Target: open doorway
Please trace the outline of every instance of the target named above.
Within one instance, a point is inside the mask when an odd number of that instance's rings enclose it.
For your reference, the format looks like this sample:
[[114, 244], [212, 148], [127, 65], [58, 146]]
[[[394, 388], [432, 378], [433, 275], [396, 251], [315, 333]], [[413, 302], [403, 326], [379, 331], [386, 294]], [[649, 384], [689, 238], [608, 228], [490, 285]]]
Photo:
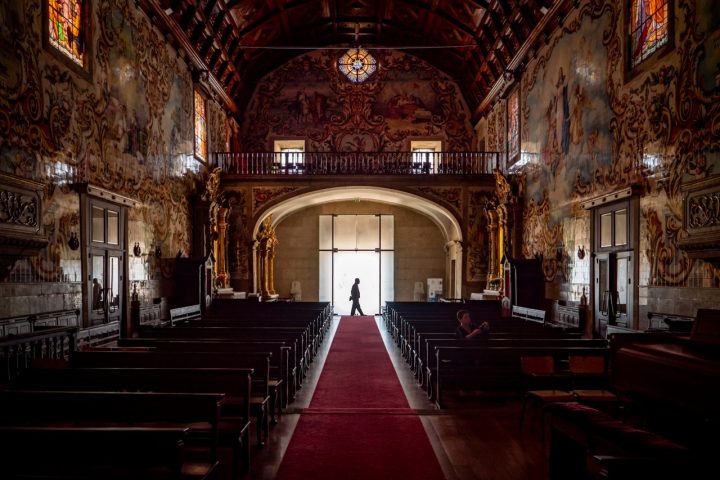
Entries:
[[333, 305], [335, 314], [348, 315], [351, 309], [350, 290], [356, 277], [360, 279], [360, 304], [365, 314], [370, 315], [381, 313], [383, 304], [394, 299], [394, 217], [390, 215], [321, 215], [319, 219], [319, 290], [320, 301], [330, 301]]

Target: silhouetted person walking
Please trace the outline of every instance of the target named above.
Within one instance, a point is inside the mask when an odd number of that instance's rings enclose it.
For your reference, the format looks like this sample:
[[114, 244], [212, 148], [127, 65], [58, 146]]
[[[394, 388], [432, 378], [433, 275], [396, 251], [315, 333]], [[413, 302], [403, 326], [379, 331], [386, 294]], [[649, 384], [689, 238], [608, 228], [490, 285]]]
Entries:
[[358, 286], [360, 282], [359, 278], [355, 278], [355, 282], [351, 289], [351, 294], [349, 299], [352, 301], [351, 316], [355, 315], [356, 309], [359, 313], [362, 317], [364, 314], [360, 306], [359, 301], [360, 295], [359, 286]]

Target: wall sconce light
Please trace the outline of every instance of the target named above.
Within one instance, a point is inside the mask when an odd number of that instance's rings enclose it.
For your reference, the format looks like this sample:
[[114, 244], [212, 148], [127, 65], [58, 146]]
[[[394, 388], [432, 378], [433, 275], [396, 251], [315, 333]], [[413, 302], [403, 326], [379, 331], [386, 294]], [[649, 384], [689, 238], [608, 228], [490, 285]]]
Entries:
[[77, 233], [73, 231], [70, 232], [70, 237], [68, 240], [68, 247], [72, 250], [74, 251], [78, 249], [80, 245], [79, 240], [77, 236]]
[[580, 260], [584, 259], [585, 255], [585, 249], [584, 245], [578, 247], [577, 256]]
[[133, 249], [133, 253], [135, 257], [140, 257], [142, 252], [141, 249], [139, 242], [135, 242]]
[[157, 244], [155, 248], [155, 252], [154, 253], [156, 258], [161, 258], [162, 254], [160, 244]]

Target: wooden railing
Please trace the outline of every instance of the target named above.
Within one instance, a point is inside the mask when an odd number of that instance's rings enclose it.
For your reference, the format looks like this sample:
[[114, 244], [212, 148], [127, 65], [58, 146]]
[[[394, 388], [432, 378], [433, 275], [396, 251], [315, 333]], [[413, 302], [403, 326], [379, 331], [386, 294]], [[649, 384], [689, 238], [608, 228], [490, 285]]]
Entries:
[[471, 175], [491, 174], [499, 165], [500, 154], [496, 152], [285, 152], [281, 153], [271, 152], [215, 152], [212, 157], [213, 166], [220, 167], [226, 174], [245, 175]]
[[3, 371], [0, 377], [0, 384], [12, 379], [21, 371], [29, 367], [32, 361], [36, 359], [49, 360], [67, 360], [76, 347], [78, 327], [53, 327], [36, 332], [4, 337], [0, 339], [0, 361], [3, 367]]

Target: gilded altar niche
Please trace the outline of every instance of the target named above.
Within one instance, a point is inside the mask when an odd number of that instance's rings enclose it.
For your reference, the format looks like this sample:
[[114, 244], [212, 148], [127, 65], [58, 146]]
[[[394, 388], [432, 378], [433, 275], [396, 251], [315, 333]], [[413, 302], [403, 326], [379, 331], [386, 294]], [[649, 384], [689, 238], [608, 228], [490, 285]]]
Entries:
[[486, 189], [470, 188], [467, 193], [468, 201], [465, 238], [466, 266], [466, 281], [471, 282], [486, 282], [489, 266], [488, 221], [486, 210], [489, 204], [493, 202], [494, 198], [493, 194]]
[[238, 286], [242, 289], [248, 290], [249, 285], [253, 246], [252, 231], [250, 205], [250, 193], [245, 189], [236, 189], [224, 192], [227, 198], [229, 210], [228, 221], [228, 249], [230, 276], [232, 280], [239, 280], [241, 285], [237, 285], [233, 281], [233, 287]]
[[446, 75], [422, 60], [405, 53], [389, 50], [374, 50], [373, 53], [382, 67], [363, 83], [354, 85], [338, 73], [337, 66], [338, 53], [334, 49], [310, 52], [292, 60], [269, 74], [260, 81], [250, 102], [244, 118], [243, 144], [245, 151], [267, 151], [275, 138], [305, 138], [307, 151], [407, 151], [410, 138], [443, 138], [443, 149], [450, 151], [469, 151], [474, 137], [469, 112], [458, 85]]

